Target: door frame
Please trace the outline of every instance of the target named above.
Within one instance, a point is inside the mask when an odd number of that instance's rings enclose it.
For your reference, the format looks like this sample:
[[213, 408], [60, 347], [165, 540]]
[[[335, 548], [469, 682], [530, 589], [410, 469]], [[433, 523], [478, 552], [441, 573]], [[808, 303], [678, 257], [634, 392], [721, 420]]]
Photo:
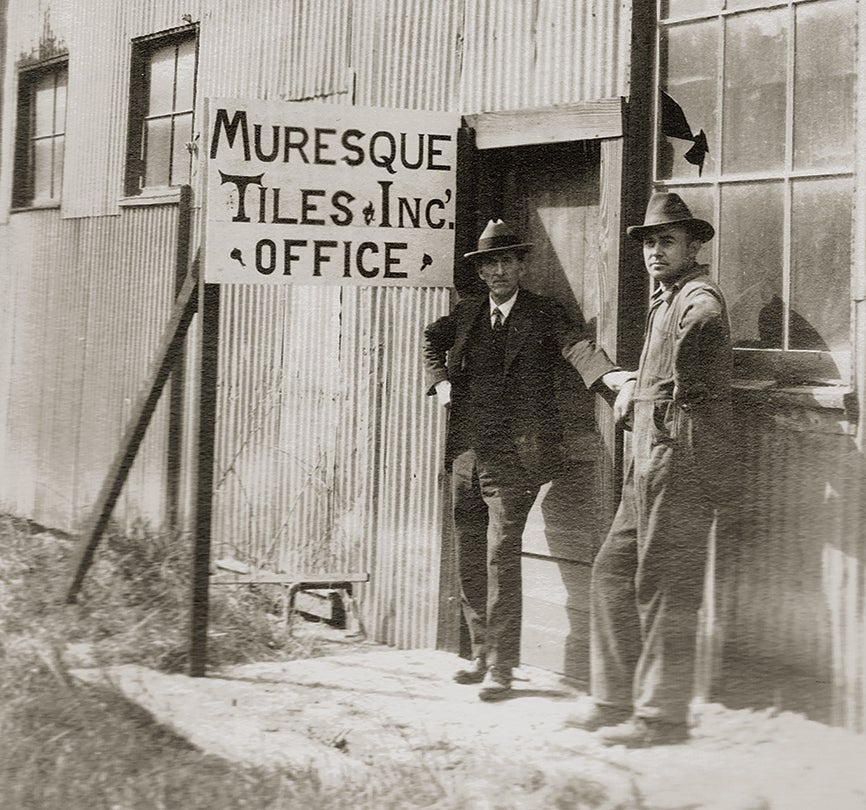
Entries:
[[[626, 158], [624, 134], [629, 111], [625, 99], [618, 97], [551, 107], [479, 113], [464, 116], [458, 139], [457, 220], [465, 226], [456, 230], [455, 267], [464, 253], [473, 249], [472, 239], [481, 226], [475, 201], [484, 178], [478, 178], [477, 153], [482, 150], [563, 142], [600, 141], [599, 197], [601, 250], [599, 254], [598, 280], [600, 295], [596, 340], [614, 361], [628, 365], [633, 362], [631, 346], [640, 344], [643, 319], [623, 318], [621, 312], [631, 312], [631, 306], [623, 306], [624, 294], [630, 296], [634, 289], [631, 270], [625, 266], [621, 248], [625, 231], [622, 214], [644, 204], [645, 193], [640, 201], [625, 197], [625, 190], [636, 185], [625, 182]], [[443, 511], [437, 647], [456, 652], [465, 652], [467, 638], [461, 633], [460, 599], [446, 470], [441, 474]], [[602, 497], [605, 519], [611, 520], [619, 497], [622, 474], [622, 431], [614, 426], [611, 403], [597, 395], [595, 414], [605, 458], [602, 467]], [[455, 273], [455, 286], [460, 290], [460, 279]]]

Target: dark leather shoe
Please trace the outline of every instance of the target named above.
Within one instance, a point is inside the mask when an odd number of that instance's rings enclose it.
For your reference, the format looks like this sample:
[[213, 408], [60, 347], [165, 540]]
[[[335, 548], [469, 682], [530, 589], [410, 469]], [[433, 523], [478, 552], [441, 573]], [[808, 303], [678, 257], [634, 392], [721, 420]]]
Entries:
[[483, 680], [479, 693], [479, 698], [483, 701], [489, 702], [501, 699], [505, 697], [511, 692], [512, 680], [511, 669], [505, 669], [491, 668], [487, 672]]
[[684, 723], [671, 723], [637, 717], [618, 725], [600, 728], [598, 732], [598, 737], [603, 744], [608, 746], [623, 745], [628, 748], [642, 748], [660, 745], [668, 745], [684, 743], [689, 739], [689, 733], [688, 726]]
[[482, 658], [477, 658], [472, 661], [470, 666], [457, 671], [454, 676], [454, 681], [460, 684], [478, 684], [483, 681], [487, 670], [485, 662]]
[[579, 710], [567, 716], [564, 721], [564, 725], [588, 731], [595, 731], [602, 727], [615, 726], [628, 720], [632, 715], [631, 709], [619, 706], [602, 706], [594, 703], [583, 707]]

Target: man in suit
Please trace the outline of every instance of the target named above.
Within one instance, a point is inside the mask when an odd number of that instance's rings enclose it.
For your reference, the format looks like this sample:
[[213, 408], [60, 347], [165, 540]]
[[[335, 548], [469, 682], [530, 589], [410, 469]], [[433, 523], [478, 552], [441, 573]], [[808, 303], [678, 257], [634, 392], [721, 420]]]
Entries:
[[555, 374], [563, 356], [577, 369], [587, 387], [603, 382], [616, 391], [628, 373], [619, 370], [585, 333], [582, 324], [571, 322], [559, 303], [519, 288], [526, 253], [532, 245], [520, 241], [501, 220], [490, 221], [478, 241], [478, 249], [464, 255], [475, 263], [490, 294], [463, 298], [451, 313], [430, 324], [425, 330], [424, 353], [428, 390], [450, 409], [446, 446], [446, 464], [452, 464], [453, 513], [463, 612], [470, 632], [472, 665], [455, 673], [457, 683], [481, 684], [480, 699], [493, 701], [510, 693], [513, 668], [519, 664], [521, 609], [521, 540], [527, 517], [542, 484], [556, 476], [560, 452], [561, 432], [555, 397]]
[[714, 234], [712, 224], [694, 217], [677, 193], [656, 193], [650, 200], [643, 225], [629, 226], [628, 234], [642, 243], [646, 270], [657, 286], [650, 299], [644, 345], [637, 371], [622, 385], [613, 409], [616, 421], [632, 420], [633, 452], [615, 519], [593, 565], [591, 591], [591, 704], [567, 719], [566, 724], [596, 731], [604, 744], [637, 747], [684, 742], [688, 737], [688, 713], [694, 674], [697, 620], [702, 598], [709, 533], [716, 509], [731, 498], [730, 422], [732, 349], [725, 299], [718, 285], [708, 275], [708, 267], [697, 262], [698, 251]]

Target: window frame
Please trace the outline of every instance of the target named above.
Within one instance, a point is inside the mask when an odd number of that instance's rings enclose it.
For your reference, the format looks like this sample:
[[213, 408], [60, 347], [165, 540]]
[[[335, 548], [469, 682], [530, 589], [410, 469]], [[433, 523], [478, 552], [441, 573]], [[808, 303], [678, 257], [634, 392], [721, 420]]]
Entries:
[[[719, 234], [722, 213], [721, 206], [723, 190], [739, 184], [782, 183], [784, 214], [782, 283], [784, 311], [783, 324], [783, 346], [788, 346], [793, 283], [792, 218], [795, 181], [848, 178], [852, 185], [851, 208], [851, 239], [854, 240], [857, 169], [854, 159], [846, 166], [795, 168], [793, 154], [794, 105], [796, 32], [796, 9], [801, 6], [820, 5], [821, 0], [770, 0], [728, 9], [724, 8], [663, 16], [665, 0], [657, 0], [656, 11], [653, 99], [653, 129], [651, 159], [651, 180], [654, 191], [699, 188], [710, 193], [713, 206], [713, 224]], [[785, 155], [782, 168], [763, 171], [726, 172], [723, 164], [710, 175], [682, 177], [659, 178], [659, 148], [665, 138], [661, 132], [660, 109], [662, 81], [666, 68], [662, 65], [662, 38], [665, 31], [690, 23], [717, 20], [722, 28], [718, 46], [715, 105], [721, 119], [715, 148], [719, 156], [723, 155], [726, 51], [727, 40], [723, 33], [725, 19], [750, 13], [780, 9], [787, 11], [788, 32], [785, 71]], [[745, 379], [760, 379], [785, 384], [850, 386], [853, 381], [855, 324], [853, 306], [855, 275], [855, 250], [851, 249], [848, 270], [848, 296], [838, 304], [849, 307], [847, 347], [843, 350], [734, 347], [735, 376]], [[715, 239], [704, 249], [710, 251], [713, 276], [718, 279], [720, 267], [720, 240]], [[858, 59], [855, 45], [854, 60], [854, 78], [856, 87]], [[855, 144], [858, 140], [855, 110], [852, 133]]]
[[[53, 164], [51, 173], [52, 181], [59, 180], [59, 191], [51, 199], [40, 201], [34, 199], [35, 174], [32, 148], [37, 136], [33, 135], [35, 110], [34, 100], [34, 89], [38, 81], [46, 75], [57, 75], [64, 71], [66, 78], [67, 100], [62, 131], [53, 130], [49, 138], [56, 139], [62, 136], [64, 141], [63, 148], [65, 154], [66, 125], [68, 108], [69, 58], [68, 52], [42, 60], [19, 64], [17, 72], [16, 113], [11, 211], [45, 208], [59, 208], [62, 200], [63, 170], [57, 175]], [[54, 99], [56, 105], [56, 91]]]
[[[199, 25], [195, 23], [131, 39], [129, 83], [129, 104], [127, 134], [127, 145], [123, 189], [126, 198], [138, 198], [171, 193], [188, 182], [159, 186], [145, 186], [146, 164], [144, 153], [144, 128], [149, 117], [148, 112], [150, 89], [148, 68], [153, 54], [158, 50], [172, 44], [176, 46], [189, 41], [194, 43], [194, 65], [193, 72], [192, 105], [188, 111], [192, 116], [192, 127], [194, 128], [197, 97], [199, 46]], [[173, 118], [179, 112], [173, 109], [170, 114]], [[176, 83], [172, 89], [176, 94]]]

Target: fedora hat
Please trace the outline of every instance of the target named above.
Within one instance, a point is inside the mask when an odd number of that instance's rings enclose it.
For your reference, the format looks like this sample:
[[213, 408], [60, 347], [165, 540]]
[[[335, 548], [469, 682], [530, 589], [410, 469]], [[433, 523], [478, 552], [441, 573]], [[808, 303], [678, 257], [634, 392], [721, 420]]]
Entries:
[[648, 203], [643, 224], [626, 227], [628, 235], [641, 242], [647, 233], [667, 226], [680, 226], [689, 231], [693, 236], [701, 241], [706, 242], [713, 238], [715, 232], [713, 226], [707, 221], [694, 217], [688, 207], [676, 193], [668, 192], [659, 192], [653, 194]]
[[510, 250], [524, 252], [531, 247], [532, 243], [522, 242], [518, 238], [501, 219], [488, 221], [479, 239], [477, 250], [463, 254], [465, 258], [472, 258]]

